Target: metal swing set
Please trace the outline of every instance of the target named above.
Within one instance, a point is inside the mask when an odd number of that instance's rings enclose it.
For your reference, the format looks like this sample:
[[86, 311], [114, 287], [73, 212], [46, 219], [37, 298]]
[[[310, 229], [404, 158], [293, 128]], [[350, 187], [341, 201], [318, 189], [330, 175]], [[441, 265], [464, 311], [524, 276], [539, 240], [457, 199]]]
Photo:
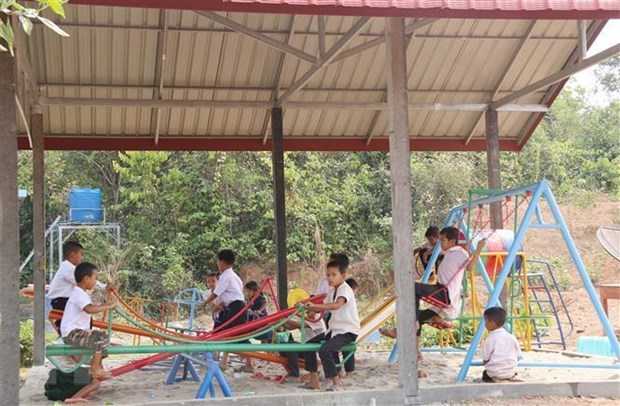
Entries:
[[[507, 214], [504, 221], [514, 215], [514, 237], [507, 252], [491, 252], [480, 255], [493, 263], [493, 272], [486, 272], [482, 257], [478, 262], [479, 272], [489, 292], [489, 299], [485, 308], [499, 305], [500, 294], [507, 281], [519, 280], [524, 284], [523, 291], [527, 292], [528, 277], [525, 256], [521, 251], [522, 244], [527, 231], [531, 229], [545, 229], [558, 230], [561, 234], [585, 289], [615, 354], [616, 359], [620, 360], [620, 346], [603, 308], [547, 181], [543, 179], [541, 182], [505, 191], [471, 190], [468, 203], [452, 208], [445, 223], [446, 226], [457, 226], [463, 234], [464, 243], [469, 247], [475, 244], [477, 240], [484, 237], [481, 207], [494, 203], [502, 203]], [[470, 367], [480, 364], [473, 360], [476, 351], [483, 338], [485, 330], [480, 311], [475, 310], [480, 305], [476, 303], [475, 286], [472, 286], [472, 303], [475, 334], [467, 350], [464, 361], [457, 377], [457, 381], [464, 381]], [[530, 307], [525, 293], [525, 315], [512, 315], [512, 319], [519, 320], [516, 325], [511, 325], [523, 340], [525, 349], [529, 349], [533, 325], [530, 320], [549, 316], [529, 314]], [[599, 368], [619, 369], [620, 364], [554, 363], [519, 362], [520, 366]], [[441, 247], [435, 247], [422, 278], [423, 283], [427, 282], [433, 272]], [[544, 222], [540, 206], [545, 201], [553, 216], [553, 222]], [[517, 217], [519, 206], [528, 204], [520, 221]], [[480, 208], [472, 225], [472, 207]], [[448, 339], [441, 340], [445, 343], [455, 342], [449, 330]], [[474, 195], [486, 195], [482, 198], [474, 199]], [[473, 274], [464, 279], [474, 281]], [[553, 309], [557, 320], [557, 309], [554, 305]], [[513, 291], [511, 282], [508, 287]], [[514, 207], [508, 207], [514, 201]], [[516, 268], [523, 268], [517, 273]], [[486, 271], [490, 270], [487, 263]], [[564, 334], [560, 328], [560, 335]]]

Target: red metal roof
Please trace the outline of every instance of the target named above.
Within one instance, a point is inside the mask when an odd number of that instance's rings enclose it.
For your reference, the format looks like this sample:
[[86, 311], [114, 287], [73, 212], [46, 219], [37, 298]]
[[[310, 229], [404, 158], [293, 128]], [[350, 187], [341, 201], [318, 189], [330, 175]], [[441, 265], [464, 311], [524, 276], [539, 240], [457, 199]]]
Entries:
[[146, 8], [200, 10], [294, 14], [410, 17], [445, 18], [531, 19], [599, 19], [620, 18], [620, 0], [446, 0], [223, 0], [71, 0], [71, 4], [81, 4]]

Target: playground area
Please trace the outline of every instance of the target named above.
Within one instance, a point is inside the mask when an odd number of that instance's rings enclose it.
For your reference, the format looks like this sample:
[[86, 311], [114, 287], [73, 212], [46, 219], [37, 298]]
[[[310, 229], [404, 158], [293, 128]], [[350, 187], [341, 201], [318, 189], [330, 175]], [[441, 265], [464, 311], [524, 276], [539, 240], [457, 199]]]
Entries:
[[[565, 313], [562, 319], [551, 314], [542, 315], [541, 298], [531, 294], [530, 313], [522, 311], [525, 297], [512, 296], [511, 313], [516, 316], [510, 328], [521, 340], [525, 355], [518, 370], [520, 383], [511, 383], [510, 397], [522, 392], [523, 396], [542, 396], [540, 384], [555, 388], [565, 385], [607, 385], [612, 397], [616, 395], [613, 388], [620, 378], [620, 370], [610, 357], [593, 354], [577, 354], [580, 339], [599, 347], [609, 339], [601, 336], [601, 320], [596, 319], [584, 282], [571, 263], [571, 253], [563, 243], [557, 230], [534, 230], [529, 239], [523, 239], [523, 258], [544, 258], [556, 268], [562, 263], [566, 266], [551, 272], [555, 276], [542, 278], [550, 284], [555, 277], [557, 288], [548, 287], [549, 300], [558, 304], [555, 314]], [[117, 312], [128, 321], [122, 333], [113, 335], [115, 343], [122, 346], [110, 349], [111, 356], [106, 363], [113, 371], [119, 371], [112, 388], [105, 385], [91, 399], [94, 403], [135, 404], [155, 401], [174, 402], [198, 397], [199, 383], [209, 375], [209, 363], [194, 363], [196, 377], [191, 370], [183, 372], [189, 380], [175, 379], [175, 362], [163, 357], [144, 363], [144, 369], [132, 371], [140, 356], [132, 355], [132, 347], [145, 352], [164, 352], [157, 349], [146, 349], [145, 344], [177, 341], [170, 334], [194, 328], [199, 336], [206, 331], [205, 339], [217, 345], [218, 341], [230, 342], [225, 337], [209, 339], [211, 321], [208, 315], [193, 316], [192, 301], [177, 299], [176, 317], [187, 313], [182, 311], [182, 304], [190, 309], [191, 319], [174, 320], [166, 316], [157, 324], [135, 313], [133, 318], [127, 317], [131, 306]], [[355, 378], [345, 380], [346, 392], [396, 390], [398, 386], [398, 369], [395, 363], [395, 352], [383, 349], [395, 344], [393, 340], [378, 337], [377, 328], [394, 317], [394, 301], [389, 288], [361, 308], [362, 328], [356, 353], [357, 368]], [[474, 390], [471, 395], [454, 395], [456, 373], [465, 366], [468, 343], [453, 338], [462, 336], [457, 325], [465, 320], [455, 320], [454, 328], [441, 330], [440, 347], [423, 348], [424, 359], [419, 366], [429, 377], [419, 380], [422, 400], [426, 391], [443, 390], [452, 396], [445, 399], [455, 401], [476, 398], [473, 378], [481, 375], [482, 367], [473, 363], [467, 371], [464, 386]], [[286, 376], [287, 371], [272, 351], [254, 362], [255, 372], [242, 372], [244, 360], [237, 357], [223, 376], [231, 396], [239, 397], [305, 395], [312, 392], [300, 387], [302, 382]], [[605, 255], [602, 270], [594, 275], [598, 284], [613, 285], [618, 283], [618, 262], [603, 251], [587, 224], [591, 212], [564, 206], [563, 211], [576, 242], [589, 255]], [[484, 291], [485, 272], [465, 277], [464, 303], [461, 318], [480, 318], [474, 310], [476, 302], [487, 303], [490, 291]], [[31, 371], [19, 397], [24, 404], [48, 404], [40, 389], [48, 376], [48, 367], [38, 367]], [[304, 315], [293, 309], [278, 311], [276, 302], [272, 301], [273, 316], [268, 323], [256, 323], [244, 330], [260, 332], [276, 327], [284, 319]], [[597, 218], [601, 221], [614, 220], [616, 204], [600, 198], [596, 203]], [[477, 227], [486, 227], [483, 210], [462, 224], [475, 235]], [[620, 325], [620, 305], [612, 299], [607, 310], [613, 327]], [[481, 269], [490, 269], [493, 256], [492, 240], [487, 236], [486, 263], [480, 265]], [[552, 213], [540, 203], [540, 215], [534, 224], [554, 224], [541, 219], [551, 219]], [[277, 295], [267, 279], [261, 287], [269, 298]], [[516, 218], [522, 217], [532, 201], [525, 200], [528, 204], [513, 209]], [[502, 268], [508, 255], [504, 253], [491, 267]], [[177, 344], [192, 344], [190, 335], [180, 335]], [[48, 347], [48, 354], [54, 360], [55, 349], [64, 345]], [[536, 320], [545, 316], [547, 331]], [[514, 281], [531, 279], [524, 275], [512, 277]], [[107, 328], [105, 316], [99, 323], [99, 327]], [[222, 398], [219, 388], [214, 384], [217, 398]], [[271, 349], [256, 343], [256, 350]], [[351, 274], [355, 275], [356, 265], [352, 264]], [[528, 223], [518, 220], [519, 228]], [[544, 246], [538, 243], [541, 238], [547, 242]], [[565, 324], [569, 314], [570, 330]], [[599, 396], [607, 396], [598, 387]], [[544, 256], [553, 251], [553, 258]], [[252, 275], [256, 270], [245, 270]], [[512, 249], [509, 243], [504, 249]], [[564, 323], [564, 332], [559, 327]]]
[[[602, 89], [611, 99], [620, 56], [618, 36], [607, 31], [620, 10], [620, 0], [569, 2], [382, 2], [255, 0], [88, 0], [21, 2], [16, 0], [0, 10], [0, 72], [0, 229], [0, 355], [0, 404], [88, 403], [101, 405], [214, 403], [254, 406], [472, 404], [589, 404], [616, 404], [620, 396], [620, 221], [618, 199], [617, 146], [617, 102], [599, 106], [589, 98]], [[571, 77], [594, 68], [597, 85], [563, 91]], [[34, 365], [21, 377], [19, 366]]]

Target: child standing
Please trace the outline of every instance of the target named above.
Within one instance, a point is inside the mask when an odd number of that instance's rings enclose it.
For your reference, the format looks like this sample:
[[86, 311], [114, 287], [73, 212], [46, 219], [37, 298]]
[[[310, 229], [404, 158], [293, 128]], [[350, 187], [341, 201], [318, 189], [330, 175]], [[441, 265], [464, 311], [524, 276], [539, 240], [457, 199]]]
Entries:
[[73, 289], [67, 301], [61, 326], [61, 335], [65, 344], [81, 347], [91, 348], [95, 350], [90, 367], [90, 375], [94, 378], [111, 378], [110, 374], [103, 369], [102, 362], [103, 351], [109, 344], [109, 338], [106, 331], [99, 330], [90, 330], [91, 315], [115, 308], [114, 302], [107, 302], [102, 305], [95, 305], [91, 303], [91, 299], [87, 292], [93, 289], [97, 284], [98, 272], [96, 266], [90, 263], [85, 262], [78, 265], [75, 270], [75, 278], [77, 285]]
[[489, 333], [483, 344], [481, 355], [485, 369], [482, 376], [482, 382], [495, 382], [503, 380], [513, 380], [517, 375], [516, 370], [517, 362], [521, 355], [520, 347], [516, 338], [505, 330], [503, 326], [506, 320], [506, 311], [500, 307], [492, 307], [485, 310], [484, 314], [485, 326]]
[[[354, 353], [349, 356], [350, 352], [344, 352], [343, 350], [342, 355], [343, 359], [347, 361], [344, 362], [344, 372], [343, 374], [340, 367], [337, 368], [340, 377], [344, 379], [347, 378], [353, 378], [355, 375], [355, 355]], [[350, 277], [351, 278], [347, 278], [345, 282], [350, 286], [355, 296], [360, 288], [358, 283], [354, 278]], [[340, 358], [338, 352], [335, 355], [335, 360], [336, 364], [340, 364]]]
[[[308, 308], [315, 311], [326, 310], [331, 311], [331, 316], [327, 333], [325, 337], [326, 341], [319, 350], [318, 354], [322, 362], [326, 379], [333, 379], [333, 384], [327, 391], [339, 391], [343, 389], [343, 385], [338, 375], [334, 354], [343, 346], [355, 341], [360, 330], [360, 324], [358, 312], [353, 290], [345, 281], [346, 277], [346, 267], [337, 260], [333, 260], [328, 263], [326, 272], [330, 290], [323, 304], [307, 303]], [[316, 353], [310, 352], [305, 354], [305, 367], [310, 373], [310, 378], [307, 387], [311, 389], [319, 389], [320, 385], [317, 370], [317, 362]], [[309, 341], [314, 343], [322, 341], [316, 337]]]
[[[242, 312], [245, 306], [243, 291], [243, 283], [232, 267], [235, 261], [235, 255], [233, 251], [229, 249], [225, 249], [218, 252], [217, 259], [218, 270], [222, 273], [213, 291], [203, 304], [205, 306], [213, 302], [219, 297], [223, 303], [223, 307], [219, 314], [219, 320], [215, 325], [216, 328], [224, 324], [229, 320], [234, 319], [225, 328], [230, 328], [245, 323], [247, 320], [246, 312]], [[227, 367], [228, 359], [228, 353], [224, 353], [220, 362], [220, 366], [224, 371]]]
[[[247, 314], [248, 321], [255, 320], [267, 316], [267, 302], [265, 297], [261, 291], [257, 296], [248, 309]], [[255, 281], [248, 281], [244, 287], [244, 292], [247, 298], [248, 302], [259, 292], [259, 284]], [[255, 338], [264, 343], [271, 342], [272, 337], [273, 337], [271, 332], [267, 332]], [[250, 357], [246, 357], [246, 365], [243, 369], [244, 372], [254, 372], [252, 360]]]

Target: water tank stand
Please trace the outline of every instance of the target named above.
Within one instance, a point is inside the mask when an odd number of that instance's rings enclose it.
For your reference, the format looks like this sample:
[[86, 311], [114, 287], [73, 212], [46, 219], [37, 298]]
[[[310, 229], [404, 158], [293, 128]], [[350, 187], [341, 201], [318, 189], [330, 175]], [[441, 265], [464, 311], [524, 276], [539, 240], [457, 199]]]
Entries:
[[121, 243], [121, 225], [117, 223], [111, 223], [105, 222], [97, 223], [75, 222], [66, 221], [64, 222], [58, 222], [52, 227], [48, 236], [48, 262], [49, 282], [53, 278], [54, 274], [63, 260], [63, 252], [62, 248], [64, 243], [67, 242], [76, 231], [86, 229], [96, 230], [105, 233], [114, 243], [116, 247], [120, 249]]

